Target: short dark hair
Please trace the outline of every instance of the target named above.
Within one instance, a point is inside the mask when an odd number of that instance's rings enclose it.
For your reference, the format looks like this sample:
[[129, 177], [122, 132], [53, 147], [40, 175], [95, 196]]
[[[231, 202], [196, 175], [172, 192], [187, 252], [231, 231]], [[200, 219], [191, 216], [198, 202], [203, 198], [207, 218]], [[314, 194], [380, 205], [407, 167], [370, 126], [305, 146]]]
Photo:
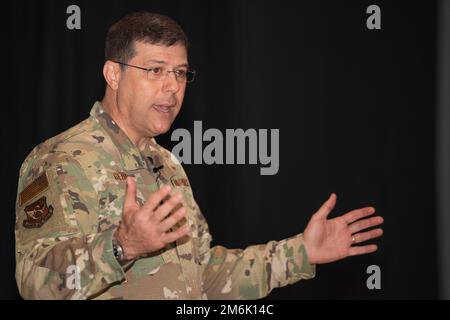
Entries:
[[122, 18], [110, 27], [107, 33], [105, 44], [105, 60], [114, 60], [126, 63], [136, 55], [134, 43], [140, 41], [147, 43], [158, 45], [171, 46], [175, 44], [181, 44], [188, 50], [189, 43], [188, 39], [181, 27], [171, 18], [161, 14], [152, 13], [143, 11], [145, 12], [137, 12], [128, 14]]

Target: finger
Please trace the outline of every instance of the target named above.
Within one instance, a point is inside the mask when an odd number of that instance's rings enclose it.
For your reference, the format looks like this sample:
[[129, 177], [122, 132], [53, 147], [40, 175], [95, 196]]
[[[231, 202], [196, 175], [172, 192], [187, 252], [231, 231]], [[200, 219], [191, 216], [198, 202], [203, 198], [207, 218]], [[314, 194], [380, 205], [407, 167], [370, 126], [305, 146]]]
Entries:
[[165, 197], [169, 194], [171, 190], [171, 186], [166, 185], [155, 192], [149, 196], [148, 200], [146, 202], [143, 207], [146, 210], [153, 212], [164, 198]]
[[349, 229], [352, 234], [371, 227], [379, 225], [383, 223], [383, 218], [379, 216], [376, 217], [363, 219], [353, 223], [349, 226]]
[[156, 222], [160, 222], [167, 217], [168, 214], [180, 203], [182, 199], [182, 195], [179, 193], [177, 193], [173, 195], [166, 201], [160, 206], [158, 208], [155, 212], [155, 215], [151, 218], [154, 218]]
[[133, 178], [129, 176], [126, 179], [126, 187], [124, 203], [124, 212], [128, 212], [130, 208], [136, 208], [138, 205], [136, 201], [136, 184], [134, 178]]
[[349, 250], [349, 256], [361, 255], [375, 252], [376, 250], [377, 252], [377, 245], [368, 245], [364, 246], [359, 246], [351, 247]]
[[336, 203], [336, 194], [334, 193], [332, 193], [328, 199], [328, 200], [325, 201], [319, 209], [314, 215], [314, 218], [322, 219], [327, 218], [327, 217], [334, 207]]
[[375, 213], [375, 208], [371, 207], [366, 207], [364, 208], [356, 209], [349, 212], [342, 216], [347, 223], [348, 224], [350, 224], [357, 220], [361, 219], [361, 218], [369, 216]]
[[189, 234], [190, 230], [189, 226], [186, 224], [184, 225], [175, 231], [168, 233], [163, 234], [162, 239], [163, 242], [167, 244], [171, 243]]
[[165, 232], [169, 230], [171, 228], [185, 216], [186, 210], [184, 207], [181, 207], [175, 212], [167, 218], [166, 219], [162, 221], [160, 226], [163, 232]]
[[377, 238], [383, 235], [383, 230], [380, 228], [372, 230], [366, 232], [355, 234], [353, 236], [355, 240], [354, 243], [359, 243], [364, 242], [371, 239]]

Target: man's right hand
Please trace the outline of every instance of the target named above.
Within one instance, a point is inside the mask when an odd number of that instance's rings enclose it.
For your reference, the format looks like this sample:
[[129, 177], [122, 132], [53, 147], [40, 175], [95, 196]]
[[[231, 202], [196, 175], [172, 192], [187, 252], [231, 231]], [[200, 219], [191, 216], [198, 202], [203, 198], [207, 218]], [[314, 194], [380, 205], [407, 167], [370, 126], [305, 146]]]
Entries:
[[160, 189], [151, 195], [142, 207], [136, 202], [136, 183], [132, 177], [127, 177], [127, 187], [124, 201], [122, 221], [115, 233], [115, 238], [122, 247], [125, 259], [130, 260], [135, 259], [142, 255], [154, 252], [179, 239], [189, 234], [189, 226], [186, 224], [174, 231], [170, 229], [186, 215], [186, 208], [181, 207], [168, 216], [170, 212], [176, 208], [181, 202], [182, 196], [179, 192], [173, 195], [160, 205], [161, 201], [169, 195], [171, 190], [170, 186], [165, 186]]

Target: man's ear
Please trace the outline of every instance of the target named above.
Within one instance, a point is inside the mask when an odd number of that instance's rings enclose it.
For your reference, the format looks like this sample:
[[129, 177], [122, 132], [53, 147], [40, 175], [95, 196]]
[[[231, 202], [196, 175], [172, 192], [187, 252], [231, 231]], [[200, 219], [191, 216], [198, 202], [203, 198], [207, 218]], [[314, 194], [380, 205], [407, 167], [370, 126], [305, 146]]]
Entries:
[[116, 91], [118, 88], [121, 76], [121, 69], [118, 63], [113, 62], [109, 60], [107, 60], [104, 65], [103, 70], [103, 74], [108, 86], [113, 90]]

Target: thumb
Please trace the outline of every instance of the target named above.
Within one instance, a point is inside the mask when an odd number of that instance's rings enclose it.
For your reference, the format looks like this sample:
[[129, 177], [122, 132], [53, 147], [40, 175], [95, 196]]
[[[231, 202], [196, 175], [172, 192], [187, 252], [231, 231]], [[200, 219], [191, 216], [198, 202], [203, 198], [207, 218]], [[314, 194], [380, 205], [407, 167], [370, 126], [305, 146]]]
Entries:
[[332, 211], [336, 203], [336, 198], [337, 198], [335, 193], [332, 193], [329, 198], [325, 201], [319, 209], [314, 215], [314, 218], [321, 219], [326, 219], [331, 211]]
[[126, 186], [125, 196], [124, 203], [124, 211], [127, 211], [127, 209], [136, 207], [137, 206], [136, 197], [136, 184], [134, 178], [128, 176], [126, 180], [127, 185]]

